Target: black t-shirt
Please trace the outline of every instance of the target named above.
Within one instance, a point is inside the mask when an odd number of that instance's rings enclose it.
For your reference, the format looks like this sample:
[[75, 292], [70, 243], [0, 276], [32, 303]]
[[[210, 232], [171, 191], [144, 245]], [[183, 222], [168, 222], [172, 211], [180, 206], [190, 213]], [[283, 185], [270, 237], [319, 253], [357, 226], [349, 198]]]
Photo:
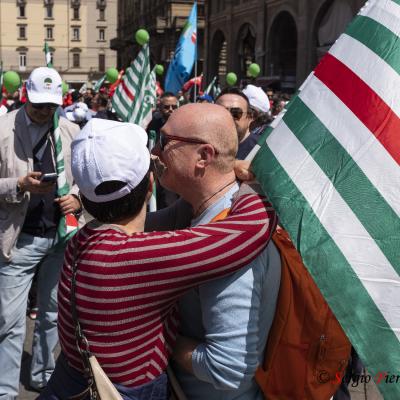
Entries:
[[153, 116], [153, 118], [148, 125], [146, 130], [148, 134], [152, 131], [152, 130], [156, 132], [156, 142], [158, 142], [159, 138], [160, 130], [162, 127], [166, 122], [166, 120], [162, 117], [160, 113], [154, 113]]
[[267, 126], [268, 125], [262, 125], [252, 130], [250, 134], [243, 142], [239, 143], [239, 146], [236, 158], [240, 160], [244, 160], [256, 144], [257, 144], [260, 137], [264, 132]]

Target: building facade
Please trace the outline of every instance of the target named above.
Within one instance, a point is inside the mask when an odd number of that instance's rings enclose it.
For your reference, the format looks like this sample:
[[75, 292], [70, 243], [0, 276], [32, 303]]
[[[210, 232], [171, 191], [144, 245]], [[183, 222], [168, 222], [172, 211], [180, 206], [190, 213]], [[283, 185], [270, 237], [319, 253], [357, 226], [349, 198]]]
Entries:
[[[167, 66], [173, 55], [178, 39], [190, 13], [193, 4], [193, 0], [118, 0], [118, 35], [111, 42], [111, 48], [118, 51], [118, 68], [126, 68], [135, 57], [139, 49], [135, 41], [135, 32], [140, 28], [144, 28], [150, 33], [150, 50], [153, 63]], [[198, 73], [202, 70], [204, 55], [204, 0], [197, 0], [198, 14], [197, 39], [198, 45]]]
[[110, 39], [115, 37], [117, 28], [117, 0], [0, 0], [0, 58], [3, 62], [3, 69], [17, 71], [24, 80], [34, 68], [45, 65], [44, 42], [48, 43], [53, 59], [53, 65], [60, 73], [64, 80], [77, 88], [83, 83], [97, 80], [107, 68], [116, 66], [116, 53], [109, 48]]
[[347, 25], [365, 2], [364, 0], [208, 0], [206, 6], [205, 47], [206, 51], [205, 74], [208, 80], [217, 75], [223, 83], [227, 72], [231, 71], [236, 73], [240, 79], [246, 79], [248, 65], [253, 62], [259, 63], [261, 70], [259, 84], [290, 92], [295, 90], [304, 80], [317, 63], [344, 30]]

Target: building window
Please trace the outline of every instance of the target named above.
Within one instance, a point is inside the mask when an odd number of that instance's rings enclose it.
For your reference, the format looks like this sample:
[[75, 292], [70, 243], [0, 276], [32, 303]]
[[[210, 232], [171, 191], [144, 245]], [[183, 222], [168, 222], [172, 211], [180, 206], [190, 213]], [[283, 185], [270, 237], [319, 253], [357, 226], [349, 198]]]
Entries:
[[105, 41], [105, 29], [99, 29], [99, 40], [101, 41]]
[[99, 72], [105, 72], [105, 54], [99, 54]]
[[73, 53], [73, 67], [80, 67], [80, 54], [78, 53]]
[[53, 38], [53, 27], [46, 27], [46, 39], [52, 40]]
[[19, 39], [26, 39], [26, 27], [25, 25], [21, 25], [18, 27]]
[[99, 20], [100, 20], [104, 21], [105, 19], [105, 9], [99, 9]]
[[80, 39], [80, 28], [75, 27], [74, 29], [73, 27], [73, 40], [79, 41]]
[[20, 54], [19, 52], [19, 69], [21, 70], [25, 70], [26, 68], [26, 54], [25, 52], [21, 52]]
[[24, 18], [26, 17], [25, 10], [25, 5], [21, 5], [20, 7], [19, 5], [19, 16], [20, 18]]
[[54, 64], [54, 55], [52, 51], [50, 54], [51, 60], [50, 61], [53, 66]]
[[79, 6], [77, 6], [73, 8], [73, 19], [75, 20], [79, 20], [80, 18], [80, 10]]
[[46, 18], [53, 18], [53, 6], [52, 4], [48, 4], [46, 5], [45, 6], [45, 12]]

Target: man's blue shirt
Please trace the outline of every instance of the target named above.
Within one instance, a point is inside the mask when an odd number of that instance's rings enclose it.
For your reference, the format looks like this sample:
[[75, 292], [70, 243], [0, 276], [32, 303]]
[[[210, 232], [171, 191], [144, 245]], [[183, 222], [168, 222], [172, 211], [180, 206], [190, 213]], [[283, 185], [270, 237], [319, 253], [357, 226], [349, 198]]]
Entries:
[[[195, 400], [205, 399], [210, 400], [262, 400], [263, 397], [254, 379], [254, 373], [263, 359], [264, 349], [268, 334], [274, 315], [280, 280], [280, 256], [272, 241], [260, 255], [246, 267], [227, 277], [212, 281], [188, 292], [179, 302], [181, 322], [181, 333], [185, 336], [191, 337], [202, 342], [193, 353], [191, 360], [195, 376], [188, 373], [175, 366], [177, 377], [188, 399]], [[231, 207], [233, 195], [239, 190], [238, 185], [236, 185], [210, 207], [198, 218], [192, 221], [192, 226], [207, 223], [225, 209]]]

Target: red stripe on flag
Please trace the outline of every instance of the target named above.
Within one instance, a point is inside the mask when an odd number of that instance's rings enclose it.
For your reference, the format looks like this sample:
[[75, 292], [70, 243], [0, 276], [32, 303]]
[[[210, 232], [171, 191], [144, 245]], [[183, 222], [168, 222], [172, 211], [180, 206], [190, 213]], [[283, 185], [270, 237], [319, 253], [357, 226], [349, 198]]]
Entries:
[[315, 70], [315, 76], [320, 80], [350, 109], [367, 128], [371, 131], [397, 163], [400, 164], [400, 134], [400, 119], [384, 101], [360, 78], [350, 69], [332, 55], [328, 53]]
[[121, 83], [122, 87], [127, 95], [131, 101], [133, 101], [135, 97], [129, 89], [125, 83], [125, 82], [123, 79]]

